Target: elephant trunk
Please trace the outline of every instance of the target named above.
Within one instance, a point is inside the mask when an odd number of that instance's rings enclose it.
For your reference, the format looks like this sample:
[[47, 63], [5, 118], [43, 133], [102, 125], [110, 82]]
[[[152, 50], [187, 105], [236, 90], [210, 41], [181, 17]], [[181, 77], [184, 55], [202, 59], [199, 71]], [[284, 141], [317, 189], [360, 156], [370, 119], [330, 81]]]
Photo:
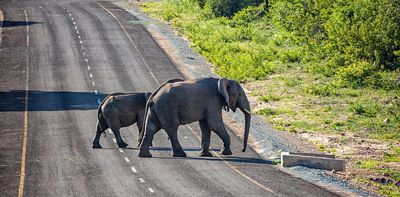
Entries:
[[245, 124], [244, 139], [242, 152], [245, 152], [246, 150], [248, 138], [250, 128], [251, 114], [250, 114], [246, 112], [245, 115]]
[[245, 152], [246, 150], [249, 133], [250, 128], [251, 116], [250, 106], [248, 101], [245, 95], [244, 97], [239, 99], [239, 104], [238, 106], [245, 115], [245, 125], [243, 147], [242, 152]]

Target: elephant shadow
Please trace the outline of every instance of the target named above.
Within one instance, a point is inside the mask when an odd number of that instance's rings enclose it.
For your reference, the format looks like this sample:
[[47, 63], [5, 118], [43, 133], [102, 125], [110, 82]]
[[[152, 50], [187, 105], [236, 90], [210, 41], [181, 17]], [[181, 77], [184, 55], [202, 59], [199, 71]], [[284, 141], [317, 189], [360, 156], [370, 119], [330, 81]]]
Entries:
[[274, 162], [271, 160], [267, 160], [260, 158], [243, 157], [231, 156], [227, 156], [219, 157], [215, 156], [213, 157], [154, 157], [152, 158], [163, 159], [178, 159], [189, 160], [208, 161], [222, 162], [224, 161], [236, 163], [256, 164], [261, 164], [274, 165]]
[[[161, 157], [153, 156], [154, 159], [162, 159], [187, 160], [208, 161], [222, 162], [224, 161], [236, 163], [257, 164], [275, 165], [273, 160], [268, 160], [260, 158], [252, 157], [246, 157], [230, 156], [216, 157], [218, 156], [210, 157]], [[172, 151], [170, 147], [150, 147], [150, 150], [157, 151]], [[197, 152], [201, 151], [201, 148], [191, 147], [187, 148], [183, 148], [184, 151], [189, 151]], [[139, 148], [135, 147], [127, 147], [123, 149], [132, 150], [139, 150]], [[210, 148], [210, 151], [218, 152], [222, 149], [216, 148]], [[105, 149], [119, 149], [117, 148], [102, 148]]]
[[[172, 151], [172, 148], [170, 147], [151, 147], [148, 149], [152, 150], [157, 151]], [[184, 151], [188, 151], [189, 152], [194, 151], [192, 152], [201, 151], [201, 148], [190, 147], [188, 148], [183, 148]], [[122, 149], [135, 150], [139, 150], [139, 148], [135, 147], [127, 147]], [[210, 148], [210, 151], [221, 151], [221, 149], [219, 148]], [[119, 149], [117, 148], [104, 148], [104, 147], [101, 149]]]

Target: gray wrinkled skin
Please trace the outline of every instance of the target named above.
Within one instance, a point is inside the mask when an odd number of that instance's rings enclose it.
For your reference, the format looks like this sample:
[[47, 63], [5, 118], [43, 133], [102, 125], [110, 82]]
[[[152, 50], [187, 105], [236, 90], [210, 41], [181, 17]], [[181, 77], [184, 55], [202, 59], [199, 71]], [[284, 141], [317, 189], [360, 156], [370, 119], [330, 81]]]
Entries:
[[235, 112], [238, 107], [245, 115], [244, 147], [242, 151], [246, 150], [251, 114], [248, 100], [240, 84], [236, 81], [223, 78], [222, 79], [214, 78], [201, 78], [199, 79], [173, 82], [174, 83], [165, 83], [158, 88], [151, 96], [148, 101], [146, 108], [146, 115], [144, 137], [140, 145], [139, 157], [152, 157], [149, 151], [149, 147], [151, 144], [154, 136], [160, 129], [164, 129], [167, 133], [171, 141], [174, 157], [185, 157], [186, 155], [181, 146], [177, 137], [177, 130], [180, 125], [189, 124], [196, 121], [199, 121], [202, 134], [201, 145], [202, 150], [199, 156], [212, 156], [209, 150], [211, 130], [213, 131], [220, 137], [223, 142], [224, 146], [221, 153], [225, 155], [231, 155], [230, 144], [230, 137], [225, 128], [222, 118], [222, 109], [231, 110]]
[[100, 105], [98, 109], [98, 118], [96, 135], [93, 141], [93, 148], [102, 148], [99, 141], [101, 135], [106, 129], [110, 128], [116, 137], [117, 143], [120, 148], [124, 148], [128, 146], [122, 139], [120, 133], [120, 128], [129, 126], [136, 123], [139, 131], [139, 136], [142, 130], [143, 126], [146, 103], [151, 94], [150, 92], [145, 92], [143, 93], [114, 93], [107, 96]]

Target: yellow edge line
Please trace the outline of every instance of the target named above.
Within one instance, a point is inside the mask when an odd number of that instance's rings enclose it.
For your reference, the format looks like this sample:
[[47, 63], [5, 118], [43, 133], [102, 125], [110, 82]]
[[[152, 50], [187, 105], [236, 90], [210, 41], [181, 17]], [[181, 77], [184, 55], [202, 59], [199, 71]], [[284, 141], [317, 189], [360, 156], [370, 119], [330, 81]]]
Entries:
[[[217, 155], [217, 157], [221, 159], [225, 164], [236, 172], [240, 175], [242, 176], [254, 184], [258, 186], [268, 192], [274, 193], [274, 191], [272, 189], [268, 188], [250, 177], [241, 172], [233, 166], [220, 155], [219, 153], [212, 150], [210, 151]], [[200, 140], [202, 140], [201, 139], [192, 128], [188, 125], [186, 125], [191, 132]]]
[[[244, 174], [238, 170], [225, 160], [219, 153], [212, 151], [213, 152], [228, 166], [236, 172], [254, 184], [258, 186], [266, 191], [273, 193], [274, 193], [274, 191], [266, 187], [248, 176]], [[103, 6], [101, 4], [97, 3], [97, 4], [105, 10], [111, 15], [113, 16], [113, 17], [119, 24], [136, 50], [140, 53], [138, 48], [131, 38], [126, 30], [118, 19], [113, 13]], [[150, 72], [153, 78], [156, 82], [157, 84], [161, 84], [159, 82], [154, 75], [144, 58], [140, 55], [141, 58], [144, 63]], [[197, 135], [190, 126], [187, 126], [195, 135], [200, 141], [200, 137], [198, 136]]]
[[[25, 96], [24, 117], [24, 121], [23, 140], [22, 153], [21, 160], [20, 179], [19, 184], [18, 197], [22, 197], [24, 192], [24, 187], [26, 172], [25, 173], [26, 163], [26, 155], [28, 131], [28, 101], [29, 81], [29, 55], [27, 54], [26, 64], [25, 81]], [[26, 26], [26, 44], [27, 50], [29, 47], [29, 30], [28, 17], [26, 12], [23, 8], [24, 16], [25, 14]]]
[[118, 23], [127, 36], [131, 43], [138, 52], [141, 55], [139, 55], [142, 61], [145, 65], [149, 71], [152, 77], [159, 86], [160, 84], [160, 83], [156, 78], [154, 74], [148, 64], [144, 58], [141, 54], [136, 44], [135, 44], [130, 36], [122, 24], [116, 16], [109, 10], [97, 2], [96, 2], [99, 6], [109, 13]]

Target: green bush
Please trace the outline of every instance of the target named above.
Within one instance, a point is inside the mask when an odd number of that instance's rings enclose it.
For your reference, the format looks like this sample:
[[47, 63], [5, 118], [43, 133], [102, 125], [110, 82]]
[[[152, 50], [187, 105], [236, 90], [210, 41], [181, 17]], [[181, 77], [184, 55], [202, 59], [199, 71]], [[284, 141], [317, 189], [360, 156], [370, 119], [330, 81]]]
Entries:
[[316, 56], [321, 60], [331, 62], [325, 65], [331, 66], [334, 71], [339, 66], [347, 66], [361, 61], [365, 61], [379, 69], [385, 69], [394, 70], [400, 67], [400, 13], [400, 0], [317, 0], [313, 1], [305, 0], [276, 0], [271, 5], [270, 12], [274, 24], [294, 34], [306, 43], [306, 48], [311, 52], [309, 56]]
[[263, 109], [262, 109], [256, 112], [258, 114], [267, 116], [276, 115], [277, 113], [278, 112], [270, 108], [265, 108]]
[[380, 111], [381, 113], [382, 108], [380, 104], [374, 101], [370, 100], [368, 101], [357, 101], [353, 103], [350, 105], [350, 109], [354, 114], [369, 117], [375, 117], [377, 116]]
[[246, 8], [245, 8], [240, 11], [233, 16], [232, 21], [233, 21], [232, 25], [237, 26], [246, 26], [250, 25], [252, 21], [255, 21], [261, 18], [261, 17], [264, 13], [264, 7], [262, 6], [251, 6]]
[[265, 1], [263, 0], [207, 0], [210, 7], [214, 15], [219, 17], [220, 16], [231, 17], [236, 13], [242, 9], [249, 6], [254, 6], [259, 5]]
[[306, 93], [319, 96], [334, 96], [339, 94], [336, 92], [336, 88], [332, 85], [319, 84], [315, 84], [311, 86], [307, 86], [303, 89]]
[[371, 76], [374, 72], [376, 70], [374, 66], [369, 63], [364, 61], [365, 62], [354, 63], [346, 67], [342, 67], [338, 69], [335, 76], [336, 76], [338, 84], [342, 85], [343, 86], [349, 85], [353, 87], [355, 87], [365, 85], [366, 78]]

